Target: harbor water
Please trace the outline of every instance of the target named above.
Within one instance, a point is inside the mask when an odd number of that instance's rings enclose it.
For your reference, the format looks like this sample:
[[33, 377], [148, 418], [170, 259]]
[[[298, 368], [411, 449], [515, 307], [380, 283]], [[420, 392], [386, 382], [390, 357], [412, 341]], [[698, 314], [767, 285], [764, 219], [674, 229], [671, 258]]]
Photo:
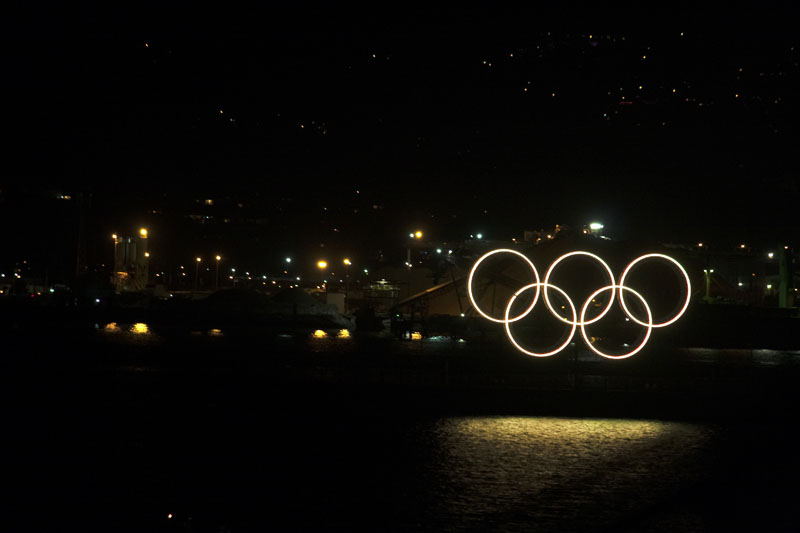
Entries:
[[[664, 377], [637, 371], [615, 376], [581, 357], [535, 374], [511, 355], [494, 354], [484, 345], [454, 339], [384, 340], [328, 332], [324, 335], [238, 336], [224, 330], [169, 332], [143, 324], [97, 324], [76, 331], [8, 332], [0, 380], [2, 391], [3, 531], [753, 531], [789, 531], [797, 527], [794, 507], [797, 466], [794, 407], [789, 393], [765, 398], [767, 388], [719, 363], [724, 353], [694, 352], [693, 373]], [[680, 388], [690, 379], [720, 405], [731, 401], [731, 411], [661, 410], [662, 403], [688, 395], [692, 402], [701, 397]], [[794, 354], [728, 354], [744, 368], [764, 367], [792, 373]], [[646, 395], [636, 387], [673, 380], [673, 388]], [[480, 360], [494, 357], [511, 358], [482, 368]], [[604, 387], [594, 386], [588, 376], [606, 379]], [[717, 381], [704, 380], [710, 368], [716, 369]], [[626, 402], [641, 403], [639, 410], [624, 409]]]

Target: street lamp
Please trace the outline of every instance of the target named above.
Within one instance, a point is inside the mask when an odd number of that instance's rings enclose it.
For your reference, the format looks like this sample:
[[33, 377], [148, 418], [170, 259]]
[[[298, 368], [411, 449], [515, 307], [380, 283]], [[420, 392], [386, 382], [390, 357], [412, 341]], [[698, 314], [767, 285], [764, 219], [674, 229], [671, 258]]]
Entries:
[[114, 241], [114, 271], [116, 271], [117, 251], [118, 240], [118, 236], [115, 232], [113, 235], [112, 233], [112, 238]]
[[215, 290], [218, 290], [219, 284], [219, 264], [221, 259], [221, 255], [216, 255], [215, 260], [216, 258], [216, 262], [215, 283]]
[[[324, 271], [327, 267], [328, 266], [327, 261], [323, 260], [319, 260], [317, 263], [317, 267], [322, 271]], [[327, 297], [328, 289], [327, 280], [324, 280], [325, 292], [325, 300], [327, 304]]]
[[143, 238], [147, 238], [148, 236], [148, 230], [145, 228], [141, 228], [139, 231], [141, 237]]
[[346, 268], [352, 265], [352, 263], [349, 258], [344, 258], [343, 263], [345, 266], [346, 275], [345, 278], [345, 295], [344, 310], [346, 314], [348, 312], [349, 288], [349, 268]]
[[196, 257], [196, 268], [195, 281], [194, 286], [195, 284], [195, 290], [198, 290], [199, 267], [199, 266], [202, 260], [201, 257]]
[[705, 279], [705, 296], [704, 300], [707, 302], [711, 302], [710, 290], [711, 274], [715, 271], [712, 269], [704, 269]]

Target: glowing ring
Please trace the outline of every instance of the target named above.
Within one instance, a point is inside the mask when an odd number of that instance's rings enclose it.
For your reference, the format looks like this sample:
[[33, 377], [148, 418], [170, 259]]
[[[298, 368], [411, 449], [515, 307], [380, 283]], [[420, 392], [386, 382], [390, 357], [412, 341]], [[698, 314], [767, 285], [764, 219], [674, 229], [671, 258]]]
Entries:
[[[652, 324], [652, 317], [650, 326], [654, 328], [664, 327], [673, 323], [679, 319], [686, 311], [690, 302], [691, 294], [691, 285], [689, 277], [684, 268], [673, 258], [662, 254], [652, 253], [641, 256], [634, 260], [627, 266], [620, 279], [619, 286], [623, 288], [625, 278], [633, 266], [640, 261], [650, 258], [660, 258], [671, 262], [676, 265], [683, 275], [687, 286], [687, 290], [686, 299], [680, 311], [671, 320], [658, 324]], [[649, 325], [639, 320], [631, 314], [625, 303], [622, 291], [620, 291], [619, 296], [621, 305], [627, 315], [636, 323], [643, 326]]]
[[539, 296], [539, 286], [537, 285], [536, 293], [530, 306], [521, 314], [513, 319], [509, 319], [507, 313], [504, 319], [496, 319], [483, 312], [479, 307], [473, 295], [472, 286], [474, 274], [481, 262], [490, 256], [497, 253], [510, 253], [521, 257], [531, 268], [534, 274], [536, 280], [536, 284], [539, 284], [540, 280], [538, 272], [530, 259], [520, 252], [510, 249], [496, 249], [485, 254], [478, 259], [470, 271], [467, 285], [468, 295], [471, 302], [477, 312], [485, 318], [493, 322], [500, 323], [504, 323], [513, 322], [521, 319], [528, 315], [536, 304]]
[[[613, 355], [607, 354], [594, 347], [588, 338], [583, 320], [587, 308], [592, 299], [602, 292], [610, 289], [614, 291], [616, 287], [612, 286], [603, 287], [597, 290], [587, 299], [582, 308], [580, 317], [581, 321], [581, 332], [584, 340], [591, 350], [603, 357], [610, 359], [625, 359], [635, 354], [643, 349], [648, 340], [654, 326], [652, 323], [652, 315], [649, 307], [644, 298], [635, 290], [621, 284], [617, 287], [622, 295], [623, 290], [629, 291], [639, 298], [647, 312], [649, 324], [640, 323], [647, 327], [647, 333], [639, 346], [625, 355]], [[626, 314], [630, 315], [626, 309]]]
[[[598, 256], [589, 252], [583, 251], [574, 251], [561, 256], [554, 261], [550, 266], [545, 276], [543, 293], [545, 302], [552, 314], [562, 321], [568, 324], [577, 325], [591, 324], [599, 320], [609, 312], [614, 302], [614, 291], [615, 283], [614, 276], [609, 266]], [[598, 316], [588, 322], [584, 322], [582, 313], [580, 322], [574, 324], [561, 316], [552, 306], [549, 299], [547, 287], [552, 285], [549, 284], [549, 279], [556, 265], [563, 260], [576, 255], [584, 255], [592, 258], [596, 260], [605, 268], [610, 280], [610, 287], [612, 287], [612, 292], [607, 306]]]
[[[556, 286], [544, 283], [536, 282], [525, 286], [517, 291], [510, 299], [505, 312], [505, 328], [508, 338], [516, 348], [528, 355], [536, 357], [547, 357], [555, 354], [563, 350], [571, 341], [574, 336], [577, 325], [577, 320], [576, 310], [572, 301], [564, 291]], [[572, 311], [573, 319], [571, 323], [572, 328], [569, 336], [563, 344], [554, 350], [544, 353], [539, 353], [528, 351], [516, 342], [510, 329], [511, 320], [507, 320], [512, 306], [517, 296], [528, 289], [535, 287], [537, 288], [537, 295], [540, 286], [545, 288], [549, 286], [562, 294], [569, 304]]]

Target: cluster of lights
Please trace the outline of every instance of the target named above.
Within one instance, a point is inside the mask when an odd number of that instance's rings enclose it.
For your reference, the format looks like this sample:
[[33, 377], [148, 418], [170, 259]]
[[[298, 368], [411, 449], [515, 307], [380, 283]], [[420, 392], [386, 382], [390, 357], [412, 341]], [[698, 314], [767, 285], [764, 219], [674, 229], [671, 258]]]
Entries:
[[[319, 339], [328, 338], [329, 334], [325, 331], [320, 329], [316, 329], [311, 335], [312, 338]], [[351, 332], [347, 329], [341, 329], [336, 332], [336, 338], [344, 339], [351, 338]]]

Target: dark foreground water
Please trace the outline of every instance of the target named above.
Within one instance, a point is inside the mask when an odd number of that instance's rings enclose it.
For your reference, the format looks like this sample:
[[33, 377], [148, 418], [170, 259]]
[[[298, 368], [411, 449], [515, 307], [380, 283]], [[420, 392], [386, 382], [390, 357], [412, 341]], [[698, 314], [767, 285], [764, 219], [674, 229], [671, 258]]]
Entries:
[[[2, 479], [2, 531], [382, 531], [794, 531], [799, 529], [796, 413], [793, 354], [694, 353], [695, 360], [678, 366], [653, 363], [622, 367], [565, 359], [548, 367], [484, 345], [450, 339], [399, 341], [335, 337], [237, 336], [225, 331], [163, 332], [128, 324], [98, 324], [98, 328], [6, 332], [2, 371], [0, 464]], [[720, 364], [721, 355], [740, 363]], [[679, 403], [682, 409], [668, 410], [666, 403]]]

